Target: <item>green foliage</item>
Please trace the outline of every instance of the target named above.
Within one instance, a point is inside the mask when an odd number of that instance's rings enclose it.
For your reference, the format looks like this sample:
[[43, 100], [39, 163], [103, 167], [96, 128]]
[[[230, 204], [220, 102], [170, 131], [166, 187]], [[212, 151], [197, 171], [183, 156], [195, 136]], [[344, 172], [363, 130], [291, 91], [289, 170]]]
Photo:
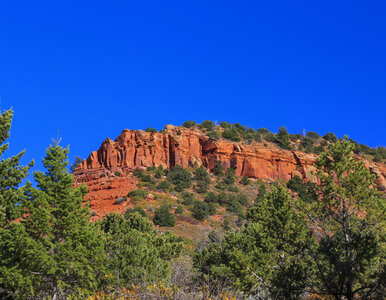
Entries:
[[157, 130], [149, 126], [149, 127], [145, 129], [145, 133], [146, 132], [156, 133], [157, 131]]
[[188, 206], [193, 204], [196, 199], [193, 193], [185, 192], [183, 192], [182, 195], [183, 202], [182, 202], [183, 204]]
[[338, 298], [353, 299], [354, 296], [364, 298], [377, 298], [384, 287], [385, 270], [383, 265], [385, 244], [384, 244], [385, 228], [385, 202], [374, 187], [374, 177], [361, 161], [357, 161], [353, 155], [354, 145], [346, 139], [331, 144], [329, 150], [321, 154], [317, 162], [317, 174], [321, 181], [320, 186], [315, 188], [320, 200], [310, 202], [300, 196], [299, 209], [305, 215], [319, 242], [315, 247], [309, 247], [309, 253], [318, 267], [310, 278], [314, 279], [310, 285], [318, 294], [329, 295]]
[[76, 155], [75, 160], [71, 166], [70, 168], [70, 172], [73, 173], [76, 169], [84, 160], [84, 159], [78, 156], [77, 157]]
[[276, 139], [279, 146], [280, 147], [283, 149], [292, 149], [290, 142], [288, 133], [286, 128], [284, 127], [280, 127]]
[[335, 143], [337, 140], [337, 138], [335, 134], [331, 132], [326, 133], [323, 137], [323, 139], [324, 139], [332, 143]]
[[216, 139], [216, 140], [220, 138], [220, 134], [215, 130], [212, 130], [208, 132], [207, 135], [209, 138]]
[[203, 221], [207, 216], [215, 214], [216, 210], [215, 205], [214, 207], [213, 203], [208, 203], [196, 200], [193, 205], [192, 209], [191, 210], [193, 214], [194, 217], [198, 220]]
[[212, 171], [215, 175], [220, 177], [224, 175], [224, 167], [222, 162], [218, 160], [215, 160], [214, 165], [214, 169], [213, 167]]
[[82, 202], [87, 189], [83, 186], [74, 187], [74, 177], [67, 172], [68, 157], [68, 148], [62, 148], [56, 143], [47, 149], [43, 162], [46, 172], [35, 172], [34, 176], [38, 188], [33, 188], [29, 182], [26, 187], [27, 194], [20, 203], [25, 218], [19, 223], [14, 223], [7, 227], [0, 230], [0, 274], [0, 289], [4, 289], [17, 298], [24, 299], [31, 296], [42, 298], [49, 296], [55, 297], [77, 293], [79, 289], [92, 290], [96, 289], [104, 270], [103, 261], [103, 239], [94, 224], [89, 222], [90, 212], [87, 205], [83, 207]]
[[[27, 176], [28, 171], [34, 164], [33, 160], [28, 166], [21, 166], [20, 161], [26, 151], [23, 151], [16, 155], [5, 159], [2, 158], [0, 162], [0, 229], [16, 218], [20, 216], [20, 210], [18, 205], [21, 201], [23, 194], [23, 189], [18, 189], [18, 187]], [[3, 157], [4, 152], [9, 149], [9, 144], [6, 142], [10, 136], [10, 131], [13, 114], [12, 110], [1, 112], [0, 117], [0, 157]]]
[[117, 214], [109, 214], [102, 220], [101, 227], [106, 235], [106, 242], [105, 246], [107, 257], [108, 270], [112, 276], [111, 284], [115, 287], [126, 287], [130, 284], [138, 284], [144, 282], [167, 280], [170, 269], [170, 263], [171, 259], [178, 257], [182, 249], [181, 243], [173, 234], [169, 233], [161, 235], [157, 235], [156, 231], [149, 220], [134, 212], [124, 216]]
[[180, 204], [175, 210], [175, 214], [180, 215], [184, 213], [184, 210], [182, 206]]
[[238, 142], [241, 140], [238, 130], [232, 124], [231, 127], [224, 129], [223, 134], [222, 132], [222, 137], [229, 140], [233, 141]]
[[162, 190], [164, 192], [170, 192], [172, 189], [171, 183], [169, 181], [165, 180], [163, 181], [162, 181], [158, 184], [157, 189]]
[[308, 131], [306, 135], [312, 139], [315, 140], [319, 138], [319, 134], [315, 132], [311, 131]]
[[235, 181], [235, 169], [231, 168], [227, 168], [225, 175], [223, 179], [223, 183], [227, 185], [233, 185]]
[[197, 125], [195, 121], [187, 121], [181, 126], [187, 127], [185, 128], [190, 128]]
[[144, 190], [133, 190], [128, 193], [128, 197], [138, 197], [142, 199], [145, 199], [148, 194], [148, 192]]
[[167, 175], [168, 180], [174, 185], [176, 191], [180, 192], [190, 187], [191, 185], [191, 173], [188, 171], [179, 166], [178, 166], [171, 168], [171, 169]]
[[147, 215], [143, 208], [141, 207], [136, 207], [134, 208], [130, 208], [126, 210], [125, 215], [130, 214], [137, 213], [143, 217], [147, 217]]
[[244, 176], [240, 181], [241, 184], [244, 185], [249, 185], [250, 183], [250, 181], [248, 177], [246, 176]]
[[304, 182], [300, 177], [296, 176], [295, 176], [287, 182], [287, 187], [298, 194], [301, 199], [306, 202], [310, 203], [316, 201], [318, 201], [318, 194], [316, 188], [316, 184], [309, 182]]
[[203, 121], [203, 122], [199, 124], [199, 128], [201, 129], [205, 129], [209, 131], [212, 130], [215, 125], [212, 121], [208, 120], [207, 120]]
[[155, 224], [160, 226], [163, 227], [174, 227], [175, 225], [175, 217], [171, 214], [170, 209], [170, 205], [167, 205], [165, 201], [160, 207], [160, 208], [155, 211], [155, 215], [153, 220]]
[[303, 249], [309, 236], [309, 232], [305, 223], [299, 215], [292, 209], [289, 194], [282, 186], [274, 186], [271, 193], [248, 212], [248, 224], [240, 231], [234, 233], [230, 232], [221, 243], [213, 243], [207, 248], [195, 254], [194, 260], [195, 266], [203, 276], [213, 284], [221, 284], [241, 290], [248, 294], [259, 295], [264, 299], [278, 297], [278, 299], [299, 299], [306, 284], [308, 266], [308, 261], [304, 259]]
[[115, 171], [114, 174], [116, 177], [120, 177], [121, 175], [122, 174], [118, 171]]
[[201, 166], [194, 171], [193, 181], [194, 179], [197, 183], [196, 188], [196, 192], [201, 193], [206, 193], [210, 182], [209, 175], [206, 170], [203, 166]]
[[144, 177], [145, 175], [144, 171], [141, 169], [137, 168], [133, 171], [133, 175], [138, 178], [140, 179]]

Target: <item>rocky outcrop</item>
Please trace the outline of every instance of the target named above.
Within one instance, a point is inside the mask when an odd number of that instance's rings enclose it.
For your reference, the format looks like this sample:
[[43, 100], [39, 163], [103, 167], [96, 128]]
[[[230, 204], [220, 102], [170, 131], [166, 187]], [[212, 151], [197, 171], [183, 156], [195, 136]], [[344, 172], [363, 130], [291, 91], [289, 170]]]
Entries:
[[98, 151], [94, 151], [76, 170], [75, 174], [98, 174], [105, 171], [114, 172], [126, 172], [138, 167], [160, 166], [169, 167], [180, 165], [184, 167], [197, 165], [212, 169], [216, 160], [220, 160], [226, 168], [231, 167], [235, 168], [237, 175], [265, 179], [276, 180], [280, 179], [287, 180], [296, 175], [312, 180], [312, 173], [315, 156], [299, 152], [282, 150], [257, 143], [253, 144], [237, 143], [224, 140], [215, 140], [203, 135], [201, 131], [176, 127], [169, 125], [165, 129], [165, 133], [153, 133], [136, 130], [124, 130], [114, 141], [108, 138], [102, 144]]
[[[184, 167], [197, 165], [212, 169], [216, 160], [221, 161], [226, 168], [233, 167], [238, 175], [267, 180], [288, 180], [296, 175], [314, 182], [313, 172], [316, 155], [295, 151], [282, 150], [272, 145], [257, 143], [250, 144], [233, 142], [221, 139], [217, 140], [211, 139], [199, 130], [177, 127], [167, 124], [164, 133], [153, 133], [136, 130], [125, 130], [114, 140], [106, 139], [98, 150], [91, 153], [89, 157], [78, 167], [75, 174], [82, 177], [87, 176], [99, 175], [103, 172], [127, 172], [136, 168], [155, 166], [170, 167], [180, 165]], [[384, 189], [386, 185], [384, 165], [372, 163], [368, 167], [377, 177], [377, 184]]]

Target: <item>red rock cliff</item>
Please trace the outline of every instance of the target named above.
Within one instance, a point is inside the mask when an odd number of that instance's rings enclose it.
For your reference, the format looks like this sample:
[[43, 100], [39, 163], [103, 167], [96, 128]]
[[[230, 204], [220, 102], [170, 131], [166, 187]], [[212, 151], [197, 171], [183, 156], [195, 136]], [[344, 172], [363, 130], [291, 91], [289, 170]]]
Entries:
[[[136, 130], [125, 130], [113, 141], [108, 138], [104, 141], [98, 151], [94, 151], [78, 168], [75, 174], [92, 176], [107, 171], [113, 172], [115, 171], [124, 172], [140, 167], [158, 166], [171, 167], [177, 165], [186, 166], [192, 166], [196, 163], [209, 169], [213, 168], [216, 159], [222, 161], [225, 167], [234, 167], [237, 175], [270, 180], [288, 180], [295, 175], [314, 181], [312, 173], [316, 155], [295, 151], [291, 151], [279, 149], [273, 146], [265, 146], [260, 143], [249, 144], [232, 142], [225, 140], [215, 140], [211, 139], [198, 130], [182, 128], [169, 125], [165, 129], [165, 133], [153, 133]], [[386, 185], [386, 174], [384, 165], [366, 162], [371, 171], [377, 176], [377, 184], [384, 189]]]

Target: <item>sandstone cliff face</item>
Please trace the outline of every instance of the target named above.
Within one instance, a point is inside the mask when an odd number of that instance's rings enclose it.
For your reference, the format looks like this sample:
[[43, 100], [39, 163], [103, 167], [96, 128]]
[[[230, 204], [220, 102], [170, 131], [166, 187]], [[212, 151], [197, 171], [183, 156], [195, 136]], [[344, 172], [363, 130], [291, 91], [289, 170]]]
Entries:
[[212, 169], [216, 160], [221, 160], [226, 168], [231, 167], [235, 168], [237, 175], [255, 178], [275, 180], [281, 179], [287, 180], [296, 175], [313, 180], [311, 173], [314, 168], [315, 156], [299, 152], [281, 150], [273, 147], [267, 148], [260, 144], [244, 144], [221, 140], [213, 140], [204, 135], [200, 131], [176, 127], [168, 125], [164, 133], [151, 133], [134, 130], [124, 130], [114, 142], [109, 138], [104, 141], [98, 151], [94, 151], [77, 169], [76, 174], [97, 174], [104, 170], [124, 172], [139, 167], [159, 166], [168, 167], [179, 165], [184, 167], [196, 165]]
[[[294, 151], [283, 150], [272, 146], [265, 146], [260, 143], [250, 144], [233, 142], [225, 140], [215, 140], [211, 139], [198, 130], [182, 128], [169, 125], [165, 129], [165, 133], [151, 133], [142, 131], [125, 129], [114, 141], [108, 138], [102, 144], [98, 151], [92, 152], [88, 158], [80, 165], [75, 173], [77, 175], [89, 176], [96, 175], [106, 171], [113, 172], [117, 171], [124, 172], [143, 167], [155, 166], [171, 167], [179, 164], [184, 167], [196, 165], [212, 169], [216, 160], [220, 160], [226, 168], [231, 167], [235, 168], [237, 175], [266, 180], [288, 180], [296, 175], [311, 181], [316, 181], [312, 173], [317, 155]], [[377, 183], [382, 189], [386, 188], [386, 179], [385, 165], [367, 162], [369, 169], [377, 176]]]

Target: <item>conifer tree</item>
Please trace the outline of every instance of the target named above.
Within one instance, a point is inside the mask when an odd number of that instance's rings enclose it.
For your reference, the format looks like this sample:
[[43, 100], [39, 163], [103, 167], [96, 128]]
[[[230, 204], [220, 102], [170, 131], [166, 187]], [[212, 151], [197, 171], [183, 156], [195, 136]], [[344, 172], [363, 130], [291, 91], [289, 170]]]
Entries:
[[363, 299], [380, 299], [385, 297], [385, 230], [386, 226], [385, 217], [385, 199], [381, 197], [374, 183], [374, 177], [361, 161], [353, 156], [354, 145], [346, 138], [331, 145], [329, 150], [321, 154], [317, 162], [317, 174], [321, 181], [316, 191], [320, 199], [310, 202], [300, 198], [300, 209], [307, 216], [308, 222], [318, 241], [317, 247], [309, 249], [316, 266], [313, 278], [312, 291], [321, 295], [329, 295], [339, 299], [354, 299], [355, 297]]
[[84, 186], [73, 187], [74, 181], [73, 175], [69, 174], [67, 170], [68, 158], [68, 148], [62, 148], [57, 142], [48, 148], [43, 162], [46, 172], [35, 172], [34, 177], [37, 183], [37, 189], [28, 183], [26, 187], [26, 195], [21, 204], [24, 216], [19, 224], [12, 223], [9, 227], [14, 232], [13, 236], [8, 235], [7, 243], [1, 250], [2, 257], [8, 264], [2, 269], [7, 275], [4, 279], [5, 290], [14, 297], [22, 299], [28, 296], [53, 299], [69, 297], [70, 295], [79, 293], [81, 289], [90, 291], [96, 289], [99, 277], [103, 271], [103, 259], [104, 253], [102, 236], [93, 223], [89, 222], [90, 215], [88, 205], [83, 205], [82, 203], [86, 190]]
[[25, 153], [25, 150], [16, 155], [5, 159], [2, 158], [5, 151], [9, 149], [9, 144], [6, 142], [10, 136], [10, 131], [13, 115], [12, 109], [9, 109], [0, 114], [0, 159], [1, 157], [0, 166], [0, 228], [2, 228], [11, 222], [11, 221], [20, 216], [20, 210], [18, 204], [19, 204], [23, 193], [23, 189], [19, 189], [18, 187], [27, 176], [27, 171], [34, 165], [33, 161], [27, 166], [20, 166], [20, 160]]
[[[33, 242], [28, 240], [22, 224], [15, 222], [15, 219], [21, 216], [20, 203], [25, 193], [25, 189], [19, 186], [27, 176], [27, 172], [33, 165], [33, 161], [26, 166], [20, 166], [20, 160], [26, 151], [23, 151], [16, 155], [8, 158], [3, 158], [4, 153], [10, 146], [6, 142], [10, 136], [10, 130], [12, 121], [13, 113], [12, 109], [4, 111], [0, 115], [0, 210], [0, 298], [14, 298], [18, 296], [14, 288], [18, 283], [22, 287], [27, 287], [29, 283], [29, 279], [23, 277], [22, 270], [24, 266], [23, 262], [15, 260], [28, 247], [34, 247]], [[24, 260], [32, 260], [33, 256], [29, 253], [23, 255]]]

